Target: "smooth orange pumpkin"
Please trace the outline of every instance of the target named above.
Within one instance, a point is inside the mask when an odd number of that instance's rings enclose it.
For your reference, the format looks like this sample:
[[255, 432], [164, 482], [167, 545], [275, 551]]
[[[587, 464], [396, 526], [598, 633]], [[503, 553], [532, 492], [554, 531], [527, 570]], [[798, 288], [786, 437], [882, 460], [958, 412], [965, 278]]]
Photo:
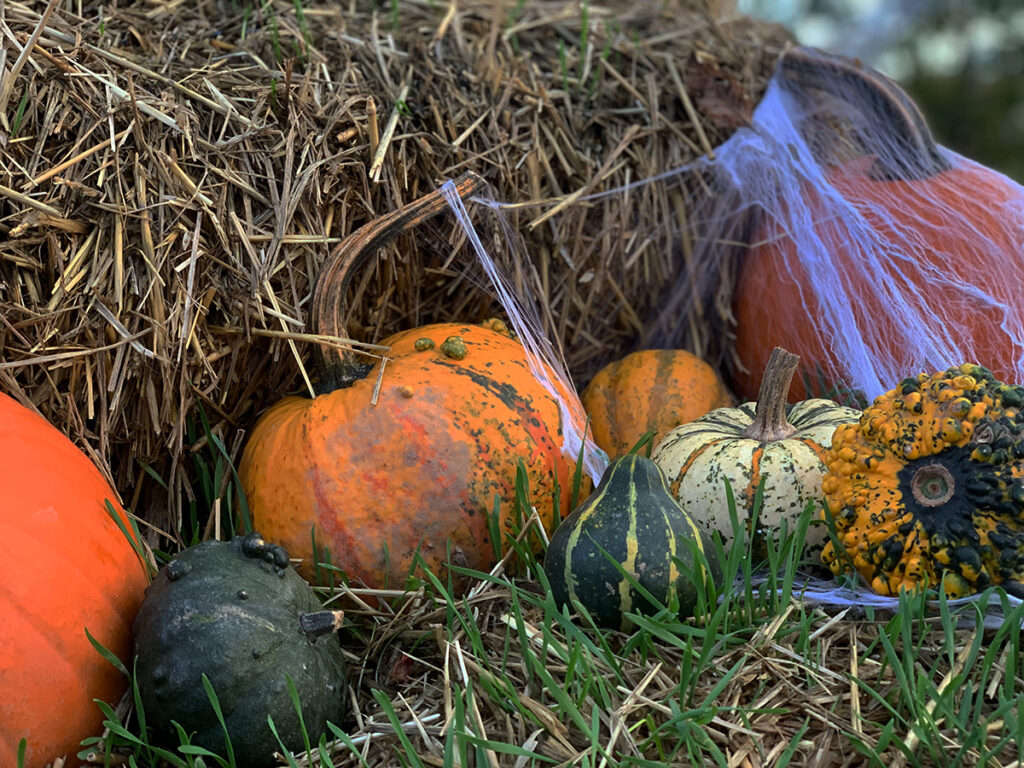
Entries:
[[127, 538], [105, 508], [106, 500], [119, 510], [118, 497], [92, 463], [67, 438], [45, 420], [6, 395], [0, 394], [0, 683], [0, 764], [14, 766], [20, 739], [27, 739], [26, 766], [41, 766], [64, 754], [72, 761], [82, 739], [102, 732], [102, 714], [93, 698], [116, 704], [126, 689], [128, 680], [91, 646], [85, 630], [127, 663], [130, 650], [132, 623], [148, 580], [145, 568]]
[[594, 441], [612, 458], [625, 454], [648, 432], [656, 432], [655, 444], [670, 430], [704, 415], [713, 409], [734, 405], [733, 399], [715, 370], [697, 356], [685, 350], [653, 349], [634, 352], [602, 368], [583, 391], [581, 400], [589, 417]]
[[[329, 559], [354, 582], [376, 587], [402, 588], [414, 565], [414, 551], [437, 573], [449, 562], [487, 571], [495, 560], [488, 519], [499, 499], [501, 535], [511, 530], [517, 463], [524, 463], [534, 506], [548, 530], [555, 510], [567, 515], [575, 463], [562, 453], [562, 421], [556, 399], [532, 376], [523, 346], [493, 323], [482, 326], [445, 323], [418, 328], [385, 339], [387, 365], [359, 365], [350, 352], [333, 351], [322, 363], [321, 393], [314, 398], [290, 397], [271, 407], [257, 423], [243, 453], [239, 473], [256, 528], [303, 561], [299, 571], [312, 579], [315, 559], [312, 540], [329, 551]], [[314, 322], [318, 333], [344, 337], [343, 298], [351, 276], [387, 239], [445, 208], [444, 198], [436, 191], [362, 228], [340, 244], [320, 275], [314, 298]], [[460, 196], [470, 195], [483, 181], [470, 174], [455, 183]]]
[[[992, 170], [967, 162], [951, 165], [938, 150], [924, 120], [912, 102], [895, 84], [856, 62], [795, 48], [782, 58], [782, 73], [810, 92], [850, 88], [849, 98], [869, 109], [877, 125], [902, 139], [891, 155], [874, 155], [870, 147], [851, 151], [827, 164], [829, 184], [864, 217], [881, 242], [913, 241], [922, 257], [901, 269], [891, 260], [881, 262], [887, 274], [872, 279], [843, 240], [843, 229], [834, 227], [812, 190], [805, 201], [822, 225], [814, 229], [832, 250], [845, 283], [843, 303], [857, 329], [876, 329], [864, 338], [870, 360], [898, 359], [907, 342], [876, 281], [908, 280], [923, 306], [943, 308], [961, 325], [955, 332], [969, 343], [974, 357], [1002, 380], [1015, 381], [1016, 361], [1024, 357], [1024, 349], [1000, 329], [1005, 310], [973, 299], [961, 286], [998, 287], [997, 297], [1024, 297], [1024, 270], [1007, 270], [984, 253], [1019, 254], [1019, 235], [1001, 221], [1002, 212], [1020, 204], [1020, 189]], [[827, 334], [821, 333], [821, 304], [791, 239], [766, 222], [751, 241], [757, 243], [744, 257], [732, 304], [736, 325], [735, 352], [743, 367], [730, 379], [739, 397], [756, 397], [759, 376], [776, 344], [801, 356], [803, 376], [796, 376], [789, 399], [802, 400], [842, 382], [843, 370]], [[989, 240], [983, 246], [968, 236], [972, 230]], [[971, 226], [948, 226], [957, 216]], [[803, 375], [815, 384], [810, 394], [804, 386]], [[843, 144], [842, 130], [836, 130], [836, 145]], [[896, 376], [914, 375], [917, 371], [901, 371]], [[935, 273], [943, 275], [942, 282], [929, 278]]]

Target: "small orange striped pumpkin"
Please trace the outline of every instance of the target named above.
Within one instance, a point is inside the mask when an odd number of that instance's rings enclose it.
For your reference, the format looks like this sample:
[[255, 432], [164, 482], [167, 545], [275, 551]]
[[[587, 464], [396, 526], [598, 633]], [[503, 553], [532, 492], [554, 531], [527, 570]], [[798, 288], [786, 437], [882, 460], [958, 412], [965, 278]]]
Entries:
[[[727, 548], [733, 537], [725, 480], [732, 486], [739, 523], [750, 528], [755, 497], [760, 483], [764, 480], [763, 503], [754, 535], [755, 541], [780, 528], [784, 519], [792, 532], [809, 501], [820, 502], [823, 496], [822, 483], [826, 468], [823, 460], [837, 426], [858, 421], [861, 412], [826, 399], [809, 399], [788, 407], [786, 401], [791, 380], [800, 358], [776, 347], [764, 374], [757, 402], [748, 402], [734, 408], [719, 408], [698, 419], [673, 429], [655, 448], [651, 457], [667, 476], [671, 492], [696, 521], [710, 531], [719, 530]], [[809, 528], [804, 550], [809, 557], [818, 555], [828, 535], [823, 524]]]
[[590, 421], [594, 441], [612, 458], [624, 455], [648, 432], [654, 432], [656, 441], [664, 437], [670, 429], [704, 415], [713, 409], [733, 405], [734, 401], [716, 371], [699, 357], [685, 350], [663, 349], [639, 350], [607, 365], [598, 372], [582, 393], [581, 399]]

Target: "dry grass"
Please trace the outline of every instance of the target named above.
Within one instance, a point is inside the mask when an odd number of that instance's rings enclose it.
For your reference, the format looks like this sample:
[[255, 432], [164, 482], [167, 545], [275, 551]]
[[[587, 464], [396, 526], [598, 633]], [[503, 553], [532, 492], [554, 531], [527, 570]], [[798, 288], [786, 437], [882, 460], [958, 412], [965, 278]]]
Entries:
[[342, 588], [335, 594], [349, 606], [343, 638], [351, 653], [351, 711], [339, 739], [327, 738], [322, 755], [299, 756], [299, 765], [370, 766], [602, 766], [718, 765], [756, 768], [763, 766], [1012, 766], [1019, 760], [1021, 667], [1021, 605], [1006, 605], [1008, 623], [982, 626], [971, 609], [938, 612], [916, 599], [881, 610], [844, 607], [802, 600], [798, 588], [810, 574], [796, 570], [799, 535], [769, 557], [769, 571], [792, 574], [767, 585], [750, 577], [748, 544], [741, 541], [727, 568], [727, 582], [735, 585], [701, 621], [680, 621], [666, 613], [642, 621], [639, 633], [601, 630], [559, 612], [550, 596], [542, 570], [527, 547], [506, 560], [519, 574], [505, 574], [504, 563], [478, 577], [466, 599], [451, 599], [443, 583], [428, 577], [407, 593]]
[[972, 608], [938, 612], [921, 600], [907, 600], [879, 610], [804, 601], [799, 586], [813, 575], [791, 568], [799, 559], [799, 533], [790, 548], [769, 555], [769, 571], [793, 574], [761, 588], [735, 554], [728, 569], [739, 569], [719, 605], [704, 620], [681, 622], [668, 615], [643, 620], [636, 634], [588, 628], [559, 613], [547, 591], [541, 568], [524, 549], [525, 573], [508, 581], [500, 566], [478, 582], [465, 601], [448, 599], [439, 583], [427, 580], [417, 594], [351, 613], [348, 637], [353, 650], [352, 714], [345, 740], [328, 743], [332, 765], [625, 766], [685, 765], [770, 766], [1007, 766], [1019, 764], [1020, 626], [1024, 611], [1011, 601], [1006, 623], [980, 624]]
[[[878, 716], [878, 705], [867, 702], [849, 685], [850, 645], [872, 635], [872, 628], [857, 627], [819, 613], [811, 623], [827, 653], [820, 664], [809, 663], [794, 651], [788, 631], [778, 640], [770, 630], [789, 626], [783, 623], [768, 625], [748, 643], [722, 652], [697, 680], [685, 680], [685, 650], [660, 643], [620, 656], [626, 637], [610, 638], [613, 660], [586, 652], [575, 659], [576, 671], [569, 669], [570, 647], [579, 655], [579, 644], [541, 630], [544, 614], [538, 609], [524, 611], [522, 625], [509, 615], [510, 597], [506, 588], [486, 587], [470, 604], [484, 646], [482, 655], [461, 632], [447, 633], [444, 615], [416, 616], [386, 624], [367, 659], [362, 657], [359, 704], [364, 708], [350, 734], [357, 744], [369, 744], [370, 765], [390, 765], [404, 748], [380, 707], [366, 707], [370, 689], [383, 692], [406, 727], [415, 750], [426, 765], [442, 765], [445, 726], [453, 721], [453, 697], [473, 691], [468, 730], [482, 740], [519, 745], [563, 765], [600, 764], [603, 749], [617, 766], [630, 757], [690, 764], [690, 756], [673, 752], [684, 740], [685, 722], [675, 722], [683, 706], [679, 690], [688, 691], [696, 711], [693, 722], [727, 758], [731, 766], [770, 766], [793, 744], [801, 755], [796, 764], [829, 765], [859, 764], [844, 733], [864, 732], [864, 724], [854, 713]], [[559, 710], [559, 701], [538, 671], [539, 663], [575, 700], [580, 723]], [[508, 637], [520, 627], [537, 639], [528, 653]], [[358, 765], [358, 761], [338, 746], [336, 765]], [[582, 679], [581, 668], [608, 681], [602, 687]], [[880, 665], [872, 665], [866, 682], [878, 683]]]
[[[714, 765], [727, 768], [875, 766], [888, 768], [966, 766], [1009, 768], [1024, 759], [1022, 602], [990, 589], [977, 601], [950, 603], [915, 597], [859, 599], [855, 591], [842, 598], [819, 591], [821, 568], [802, 561], [803, 540], [813, 508], [807, 507], [797, 531], [768, 546], [763, 561], [753, 556], [754, 544], [741, 532], [721, 557], [727, 587], [709, 594], [694, 618], [681, 620], [669, 610], [636, 618], [636, 631], [606, 630], [557, 606], [533, 546], [547, 540], [535, 511], [502, 560], [487, 575], [458, 569], [442, 579], [418, 570], [402, 590], [371, 590], [336, 584], [319, 586], [329, 605], [346, 609], [342, 640], [349, 661], [348, 714], [306, 752], [279, 757], [280, 765], [333, 767], [434, 766], [587, 766], [606, 768]], [[182, 756], [166, 763], [151, 750], [149, 737], [109, 736], [113, 763], [164, 768], [200, 768]], [[122, 703], [118, 727], [138, 735], [141, 716], [132, 709], [130, 693]], [[174, 751], [177, 741], [159, 745]]]
[[[314, 329], [306, 328], [311, 283], [332, 245], [362, 224], [469, 168], [486, 177], [500, 202], [544, 202], [506, 213], [524, 241], [523, 261], [496, 243], [495, 253], [533, 296], [580, 385], [604, 362], [642, 342], [645, 324], [686, 256], [684, 191], [668, 182], [584, 202], [578, 198], [661, 173], [711, 150], [749, 116], [786, 36], [782, 29], [731, 16], [695, 0], [604, 5], [530, 1], [510, 3], [401, 0], [378, 8], [368, 3], [218, 2], [1, 2], [0, 126], [0, 388], [39, 410], [105, 467], [128, 505], [153, 524], [177, 530], [197, 502], [190, 457], [205, 444], [198, 406], [233, 457], [257, 414], [285, 392], [306, 390]], [[479, 318], [490, 313], [492, 298], [478, 286], [452, 227], [442, 222], [382, 253], [376, 268], [352, 291], [350, 337], [377, 342], [393, 331], [434, 320]], [[710, 343], [706, 322], [688, 317], [690, 347], [699, 352]]]

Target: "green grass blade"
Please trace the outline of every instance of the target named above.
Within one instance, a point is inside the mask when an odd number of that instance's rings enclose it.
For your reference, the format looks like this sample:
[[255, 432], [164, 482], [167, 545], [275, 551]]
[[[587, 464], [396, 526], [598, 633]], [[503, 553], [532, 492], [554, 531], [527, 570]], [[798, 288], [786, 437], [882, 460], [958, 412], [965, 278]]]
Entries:
[[209, 679], [204, 672], [201, 676], [203, 688], [224, 734], [225, 740], [227, 763], [232, 766], [235, 765], [234, 751], [221, 707], [217, 696]]

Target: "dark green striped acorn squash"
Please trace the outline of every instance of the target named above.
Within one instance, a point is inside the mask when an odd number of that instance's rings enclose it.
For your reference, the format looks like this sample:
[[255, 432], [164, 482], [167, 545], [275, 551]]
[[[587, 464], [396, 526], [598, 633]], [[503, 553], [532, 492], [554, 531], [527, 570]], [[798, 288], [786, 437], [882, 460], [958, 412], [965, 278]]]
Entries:
[[[694, 615], [698, 592], [706, 583], [694, 583], [691, 574], [709, 575], [720, 586], [722, 575], [709, 538], [671, 495], [662, 472], [649, 458], [630, 453], [611, 462], [594, 492], [561, 523], [552, 536], [543, 567], [558, 605], [582, 604], [599, 625], [628, 630], [631, 624], [627, 612], [650, 614], [657, 608], [638, 590], [625, 573], [664, 606], [677, 599], [681, 618]], [[712, 573], [706, 574], [703, 563], [707, 563]]]
[[225, 736], [204, 688], [202, 674], [208, 677], [222, 709], [237, 766], [274, 766], [273, 753], [281, 748], [268, 724], [268, 715], [286, 747], [293, 752], [304, 749], [302, 726], [286, 685], [290, 677], [298, 693], [304, 726], [314, 745], [329, 721], [339, 724], [345, 709], [345, 665], [337, 632], [342, 612], [324, 611], [315, 593], [290, 565], [287, 551], [254, 533], [229, 542], [207, 541], [184, 550], [160, 572], [147, 591], [134, 623], [133, 649], [136, 662], [136, 677], [146, 721], [158, 739], [172, 746], [179, 744], [174, 722], [191, 735], [191, 743], [225, 756]]

